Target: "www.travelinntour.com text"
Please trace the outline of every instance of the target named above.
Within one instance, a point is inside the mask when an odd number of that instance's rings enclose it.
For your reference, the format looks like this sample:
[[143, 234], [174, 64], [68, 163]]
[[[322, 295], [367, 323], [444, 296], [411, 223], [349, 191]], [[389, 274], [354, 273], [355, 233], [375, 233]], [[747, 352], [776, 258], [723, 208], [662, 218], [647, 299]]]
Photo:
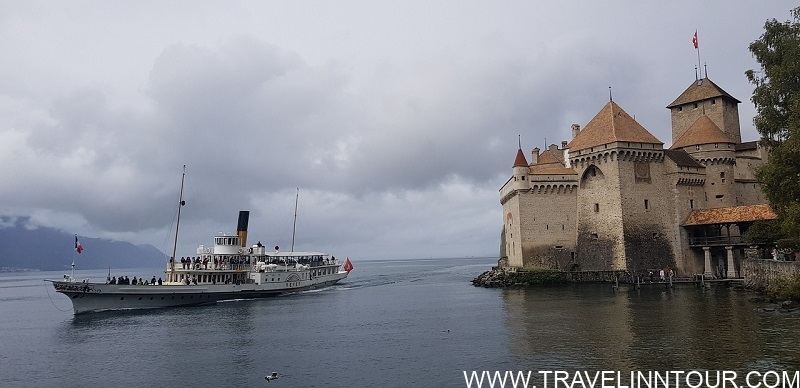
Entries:
[[800, 371], [751, 371], [747, 372], [691, 370], [683, 371], [581, 371], [541, 370], [539, 371], [463, 371], [466, 387], [471, 388], [668, 388], [800, 388]]

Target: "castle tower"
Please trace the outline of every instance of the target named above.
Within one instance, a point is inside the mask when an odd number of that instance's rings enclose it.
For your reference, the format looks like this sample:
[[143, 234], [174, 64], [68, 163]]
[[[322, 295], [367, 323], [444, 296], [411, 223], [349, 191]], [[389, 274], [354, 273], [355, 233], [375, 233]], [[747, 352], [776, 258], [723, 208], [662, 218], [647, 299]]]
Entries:
[[592, 270], [624, 269], [636, 271], [674, 265], [673, 245], [675, 231], [669, 227], [670, 201], [664, 194], [667, 190], [662, 177], [665, 173], [663, 144], [613, 101], [606, 104], [594, 118], [580, 130], [568, 145], [570, 164], [578, 173], [579, 187], [577, 202], [577, 255], [581, 269]]
[[735, 141], [725, 133], [707, 116], [700, 116], [669, 149], [678, 150], [683, 150], [693, 157], [698, 162], [706, 167], [705, 194], [702, 208], [708, 208], [729, 207], [737, 205], [736, 194], [736, 187], [734, 183], [734, 168], [736, 160]]
[[671, 110], [672, 130], [672, 141], [676, 142], [701, 116], [706, 116], [732, 140], [736, 143], [741, 143], [741, 138], [738, 109], [739, 100], [733, 97], [706, 77], [692, 83], [677, 99], [666, 107]]

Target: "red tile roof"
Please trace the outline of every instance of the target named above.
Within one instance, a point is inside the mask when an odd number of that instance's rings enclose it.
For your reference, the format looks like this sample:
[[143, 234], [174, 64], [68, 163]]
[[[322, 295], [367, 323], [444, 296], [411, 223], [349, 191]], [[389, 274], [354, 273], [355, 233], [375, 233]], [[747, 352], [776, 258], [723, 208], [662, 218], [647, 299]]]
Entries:
[[737, 103], [742, 102], [733, 97], [707, 78], [705, 78], [698, 81], [694, 81], [677, 99], [667, 106], [667, 108], [671, 108], [686, 104], [705, 100], [717, 97], [721, 97], [733, 100]]
[[670, 148], [675, 149], [696, 145], [716, 143], [736, 143], [706, 116], [701, 116], [692, 124]]
[[752, 205], [699, 210], [692, 211], [683, 226], [692, 226], [722, 224], [728, 224], [740, 222], [777, 219], [777, 216], [768, 204], [761, 204], [759, 205]]
[[568, 148], [572, 151], [576, 151], [605, 144], [616, 142], [632, 142], [657, 144], [664, 145], [659, 140], [637, 122], [620, 107], [615, 102], [611, 101], [602, 108], [597, 114], [573, 140], [569, 143]]
[[539, 155], [537, 163], [538, 165], [547, 164], [551, 164], [556, 163], [561, 164], [561, 162], [550, 150], [546, 150]]
[[520, 149], [519, 148], [514, 162], [514, 166], [512, 167], [528, 167], [528, 163], [526, 159], [522, 150]]

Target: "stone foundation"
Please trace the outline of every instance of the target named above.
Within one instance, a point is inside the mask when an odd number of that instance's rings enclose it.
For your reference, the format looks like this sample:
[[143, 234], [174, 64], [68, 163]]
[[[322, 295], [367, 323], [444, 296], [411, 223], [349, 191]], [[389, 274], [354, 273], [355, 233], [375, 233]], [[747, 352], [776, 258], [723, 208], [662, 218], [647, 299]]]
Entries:
[[621, 283], [626, 281], [630, 282], [634, 281], [626, 276], [626, 271], [558, 271], [560, 270], [501, 268], [495, 267], [491, 270], [483, 273], [471, 281], [474, 286], [493, 287], [527, 286], [553, 284], [584, 283], [611, 283], [618, 279]]

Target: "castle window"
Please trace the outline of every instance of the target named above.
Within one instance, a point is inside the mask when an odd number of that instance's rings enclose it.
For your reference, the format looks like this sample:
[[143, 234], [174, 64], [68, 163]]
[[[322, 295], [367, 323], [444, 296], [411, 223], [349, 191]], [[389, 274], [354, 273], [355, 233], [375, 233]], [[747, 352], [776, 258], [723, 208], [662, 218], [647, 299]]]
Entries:
[[696, 145], [695, 148], [697, 150], [701, 149], [700, 148], [700, 145]]
[[649, 202], [646, 198], [644, 201], [644, 206], [646, 210], [649, 209]]
[[715, 105], [716, 101], [715, 99], [712, 99], [711, 104], [714, 105]]
[[719, 194], [714, 197], [717, 199], [722, 199], [724, 196], [725, 195]]
[[725, 181], [725, 172], [720, 172], [720, 174], [721, 182], [724, 183]]
[[595, 212], [599, 212], [599, 203], [595, 203], [594, 206], [594, 210]]
[[549, 230], [549, 224], [546, 225], [546, 230]]
[[590, 235], [593, 240], [597, 240], [598, 238], [598, 234], [596, 233], [591, 233]]
[[524, 181], [525, 180], [525, 176], [522, 176], [521, 179], [522, 180]]
[[679, 109], [678, 110], [679, 112], [682, 111], [682, 106], [677, 108]]
[[718, 143], [715, 143], [714, 146], [714, 148], [718, 148]]
[[693, 106], [694, 108], [698, 108], [698, 103], [694, 103]]
[[653, 234], [652, 232], [653, 239], [657, 239], [659, 237], [659, 233], [658, 232], [654, 232]]
[[690, 199], [690, 209], [693, 209], [694, 207], [694, 200], [692, 199]]

